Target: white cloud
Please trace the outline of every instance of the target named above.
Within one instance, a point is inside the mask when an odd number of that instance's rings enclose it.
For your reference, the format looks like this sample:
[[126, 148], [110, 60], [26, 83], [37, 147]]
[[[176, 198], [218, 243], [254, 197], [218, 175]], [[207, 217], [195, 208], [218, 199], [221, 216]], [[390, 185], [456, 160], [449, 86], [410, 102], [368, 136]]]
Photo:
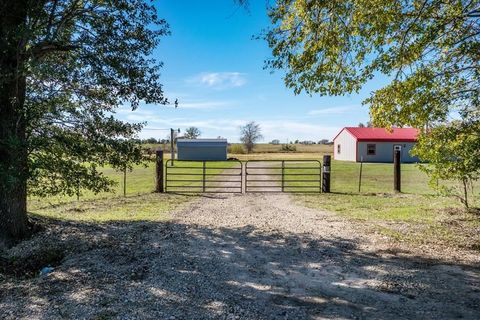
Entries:
[[197, 101], [185, 102], [179, 101], [179, 103], [178, 108], [193, 109], [213, 109], [223, 107], [227, 107], [231, 106], [235, 104], [235, 102], [231, 101]]
[[356, 108], [360, 109], [362, 105], [348, 105], [344, 106], [340, 106], [324, 108], [320, 109], [311, 110], [307, 113], [310, 115], [314, 115], [335, 114], [343, 114], [355, 111]]
[[[327, 117], [324, 118], [302, 117], [296, 119], [279, 117], [258, 119], [253, 118], [236, 118], [232, 115], [228, 116], [225, 112], [202, 114], [195, 112], [196, 116], [192, 116], [191, 112], [187, 112], [187, 108], [194, 109], [220, 108], [225, 106], [239, 104], [234, 101], [213, 100], [193, 101], [186, 100], [185, 107], [181, 102], [178, 109], [163, 112], [163, 107], [159, 105], [159, 109], [149, 106], [132, 111], [126, 107], [119, 109], [117, 115], [123, 120], [131, 122], [140, 122], [147, 121], [147, 125], [140, 134], [141, 137], [147, 138], [152, 136], [157, 137], [164, 137], [165, 133], [157, 129], [174, 128], [179, 128], [183, 130], [188, 127], [193, 126], [198, 127], [202, 132], [204, 138], [222, 136], [228, 138], [229, 141], [234, 142], [239, 140], [239, 127], [252, 120], [260, 124], [265, 143], [274, 139], [278, 139], [283, 142], [297, 140], [295, 139], [317, 141], [321, 139], [332, 139], [342, 127], [340, 126], [325, 125], [328, 121]], [[183, 108], [186, 113], [181, 112]]]
[[[332, 139], [341, 128], [334, 126], [327, 126], [299, 120], [279, 120], [259, 120], [255, 122], [260, 124], [265, 143], [274, 139], [278, 139], [283, 142], [297, 140], [295, 139], [317, 141], [321, 139]], [[198, 127], [202, 132], [202, 137], [214, 137], [221, 136], [225, 137], [230, 141], [234, 142], [239, 140], [239, 131], [240, 126], [245, 125], [251, 119], [228, 119], [224, 118], [218, 119], [210, 119], [200, 120], [192, 118], [172, 118], [170, 119], [162, 119], [150, 120], [142, 135], [146, 137], [150, 136], [153, 132], [148, 128], [166, 127], [181, 128], [181, 129], [192, 126]]]
[[339, 127], [335, 126], [326, 126], [321, 124], [317, 124], [309, 122], [285, 120], [268, 120], [264, 121], [258, 121], [263, 131], [263, 135], [265, 136], [266, 140], [279, 139], [282, 141], [299, 139], [302, 140], [309, 140], [330, 139], [339, 131]]
[[246, 84], [247, 80], [246, 79], [245, 74], [238, 72], [211, 72], [209, 73], [205, 72], [194, 76], [187, 79], [187, 83], [208, 87], [209, 88], [221, 90], [231, 88], [240, 87]]

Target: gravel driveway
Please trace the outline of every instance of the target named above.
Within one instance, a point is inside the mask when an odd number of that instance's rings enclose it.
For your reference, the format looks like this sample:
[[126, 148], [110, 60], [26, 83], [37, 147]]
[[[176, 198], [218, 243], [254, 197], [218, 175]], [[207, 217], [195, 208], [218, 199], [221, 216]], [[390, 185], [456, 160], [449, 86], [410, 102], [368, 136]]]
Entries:
[[55, 222], [47, 231], [14, 249], [20, 252], [31, 250], [33, 240], [41, 246], [64, 246], [68, 251], [54, 271], [46, 276], [20, 280], [9, 278], [0, 283], [0, 318], [13, 319], [83, 318], [90, 319], [133, 319], [140, 318], [163, 319], [362, 319], [438, 319], [457, 318], [478, 319], [480, 314], [480, 282], [477, 256], [458, 253], [465, 261], [454, 262], [417, 256], [413, 252], [395, 249], [376, 236], [362, 232], [362, 226], [352, 224], [332, 214], [298, 206], [287, 194], [248, 194], [205, 197], [194, 200], [188, 208], [173, 214], [173, 221], [168, 223], [152, 222], [97, 224]]

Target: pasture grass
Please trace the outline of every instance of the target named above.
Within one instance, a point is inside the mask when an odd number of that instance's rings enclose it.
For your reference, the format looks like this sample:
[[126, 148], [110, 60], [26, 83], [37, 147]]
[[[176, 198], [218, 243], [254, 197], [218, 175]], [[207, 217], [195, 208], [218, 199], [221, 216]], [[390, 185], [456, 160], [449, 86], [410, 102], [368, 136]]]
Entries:
[[[402, 164], [402, 194], [393, 193], [393, 164], [363, 164], [363, 170], [361, 192], [358, 191], [360, 164], [351, 162], [332, 161], [331, 184], [332, 194], [295, 195], [295, 199], [309, 207], [327, 210], [354, 221], [360, 221], [371, 226], [374, 231], [398, 240], [422, 243], [436, 242], [480, 249], [480, 241], [478, 231], [480, 227], [480, 218], [474, 213], [466, 213], [456, 198], [440, 196], [428, 186], [428, 177], [414, 164]], [[28, 210], [34, 214], [61, 219], [85, 220], [102, 222], [116, 220], [159, 220], [168, 219], [170, 211], [180, 208], [194, 197], [171, 194], [154, 194], [155, 180], [155, 165], [152, 161], [146, 166], [135, 166], [133, 170], [127, 173], [127, 197], [123, 198], [123, 173], [107, 167], [102, 169], [103, 173], [117, 182], [112, 191], [96, 194], [86, 191], [82, 191], [79, 202], [75, 196], [58, 196], [43, 198], [29, 197]], [[320, 173], [317, 169], [304, 168], [312, 163], [288, 163], [285, 173], [305, 174], [305, 176], [285, 176], [285, 186], [290, 187], [290, 191], [317, 190], [318, 182], [297, 182], [288, 180], [313, 179], [310, 174]], [[243, 161], [252, 160], [321, 160], [328, 151], [315, 153], [261, 153], [230, 155]], [[209, 164], [207, 171], [213, 177], [220, 172], [235, 169], [222, 169], [226, 166], [233, 168], [237, 162], [219, 162]], [[175, 173], [202, 173], [201, 163], [188, 162], [193, 168], [176, 168]], [[201, 175], [193, 179], [180, 184], [200, 187]], [[474, 206], [480, 206], [479, 184], [474, 188], [476, 200]], [[184, 162], [176, 161], [176, 166], [181, 167]], [[170, 177], [182, 179], [182, 175], [173, 175]], [[312, 189], [295, 187], [310, 185]]]
[[[439, 244], [476, 250], [480, 250], [480, 236], [478, 232], [480, 225], [480, 216], [477, 210], [468, 211], [462, 208], [459, 201], [451, 197], [445, 197], [433, 194], [393, 193], [337, 193], [310, 195], [296, 195], [296, 200], [309, 207], [333, 212], [354, 222], [358, 221], [367, 225], [371, 230], [399, 241], [406, 241], [418, 244]], [[474, 205], [479, 206], [480, 202], [478, 200]]]
[[[262, 154], [275, 153], [292, 154], [315, 153], [319, 154], [333, 153], [333, 145], [311, 144], [313, 145], [297, 144], [289, 144], [294, 147], [296, 151], [282, 151], [282, 144], [277, 145], [265, 143], [260, 143], [255, 145], [252, 154]], [[232, 143], [231, 145], [232, 147], [237, 146], [243, 146], [239, 143]]]
[[[159, 220], [166, 219], [170, 211], [181, 206], [192, 199], [192, 197], [172, 194], [153, 194], [155, 187], [155, 162], [150, 162], [145, 165], [135, 165], [132, 171], [127, 172], [126, 197], [123, 196], [123, 172], [117, 171], [110, 167], [105, 167], [100, 170], [103, 174], [115, 181], [111, 192], [94, 193], [90, 191], [82, 190], [78, 201], [76, 196], [60, 195], [41, 198], [34, 196], [28, 198], [28, 209], [31, 213], [48, 217], [62, 219], [99, 221], [100, 222], [119, 220]], [[164, 161], [165, 166], [169, 165], [171, 172], [170, 179], [186, 179], [194, 181], [172, 182], [171, 185], [170, 192], [181, 191], [201, 192], [202, 188], [201, 182], [203, 169], [202, 162], [186, 162], [177, 160], [172, 167], [170, 162]], [[206, 168], [206, 172], [213, 181], [219, 172], [239, 172], [239, 170], [233, 169], [237, 162], [210, 162]], [[186, 176], [178, 174], [196, 174]], [[211, 182], [206, 186], [212, 186]]]
[[170, 219], [170, 213], [174, 210], [180, 208], [190, 200], [188, 196], [172, 194], [162, 194], [149, 193], [145, 194], [125, 197], [117, 197], [67, 202], [59, 205], [47, 205], [43, 207], [40, 206], [32, 210], [31, 214], [55, 219], [81, 221], [105, 222], [118, 221], [162, 221]]
[[[480, 225], [480, 218], [478, 210], [465, 211], [456, 197], [446, 197], [439, 194], [429, 186], [429, 177], [420, 169], [418, 164], [401, 164], [402, 193], [395, 193], [393, 189], [393, 164], [383, 163], [364, 163], [362, 167], [362, 178], [360, 192], [359, 187], [360, 163], [332, 160], [331, 173], [331, 194], [296, 194], [294, 198], [309, 207], [331, 211], [354, 222], [359, 221], [369, 226], [371, 230], [399, 241], [405, 241], [421, 244], [444, 244], [449, 246], [480, 250], [480, 236], [478, 232]], [[260, 159], [271, 160], [322, 160], [324, 154], [305, 153], [297, 154], [268, 153], [263, 155], [259, 154], [237, 155], [243, 161]], [[306, 175], [292, 177], [292, 179], [313, 179], [310, 174], [315, 174], [319, 171], [312, 169], [301, 169], [302, 166], [310, 166], [312, 163], [295, 163], [296, 169], [286, 169], [286, 172]], [[317, 186], [316, 182], [286, 182], [284, 183], [292, 187], [285, 189], [291, 191], [315, 191]], [[480, 184], [476, 183], [470, 192], [471, 206], [480, 208]], [[458, 183], [439, 180], [439, 184], [460, 187]]]
[[[126, 195], [132, 196], [150, 193], [154, 191], [155, 185], [155, 167], [154, 163], [148, 163], [146, 167], [142, 165], [136, 165], [131, 172], [127, 172]], [[100, 169], [104, 175], [111, 179], [116, 183], [110, 192], [101, 192], [96, 194], [87, 190], [81, 190], [79, 200], [82, 201], [103, 200], [118, 197], [123, 197], [123, 172], [117, 171], [110, 167], [105, 167]], [[58, 205], [73, 202], [77, 202], [77, 196], [60, 195], [42, 198], [34, 196], [28, 198], [29, 210], [35, 210], [39, 207], [44, 207], [47, 205]]]

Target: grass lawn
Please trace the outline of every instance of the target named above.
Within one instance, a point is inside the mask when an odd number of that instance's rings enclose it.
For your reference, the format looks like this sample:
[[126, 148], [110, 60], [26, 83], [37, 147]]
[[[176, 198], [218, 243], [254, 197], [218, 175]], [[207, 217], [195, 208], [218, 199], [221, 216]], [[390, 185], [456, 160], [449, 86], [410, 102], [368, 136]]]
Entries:
[[[295, 199], [309, 207], [331, 211], [349, 219], [370, 225], [372, 230], [400, 241], [406, 241], [424, 244], [434, 243], [480, 250], [480, 217], [473, 213], [466, 213], [457, 198], [440, 196], [428, 184], [429, 178], [414, 164], [402, 164], [402, 193], [396, 195], [393, 190], [393, 164], [364, 163], [362, 171], [362, 185], [359, 193], [359, 184], [360, 164], [351, 162], [333, 160], [331, 170], [331, 194], [296, 195]], [[280, 160], [309, 159], [322, 161], [323, 153], [269, 153], [265, 154], [233, 155], [245, 161], [259, 159]], [[480, 208], [480, 183], [474, 186], [474, 193], [470, 192], [470, 197], [474, 199], [472, 206]], [[308, 169], [295, 169], [290, 172], [309, 174], [316, 174], [316, 170]], [[291, 186], [308, 185], [315, 186], [315, 182], [289, 182]], [[308, 164], [296, 164], [295, 166], [305, 166]], [[448, 184], [440, 180], [439, 184]]]
[[[146, 167], [142, 165], [135, 166], [132, 171], [127, 173], [126, 193], [128, 197], [123, 197], [123, 173], [107, 167], [102, 169], [103, 173], [117, 183], [111, 192], [104, 192], [97, 194], [83, 190], [78, 202], [76, 196], [70, 196], [62, 195], [43, 198], [33, 196], [28, 199], [28, 209], [32, 214], [55, 218], [73, 220], [86, 220], [102, 222], [120, 220], [162, 220], [168, 218], [168, 213], [193, 199], [189, 196], [170, 194], [157, 194], [153, 193], [155, 186], [155, 163], [151, 162]], [[172, 182], [171, 185], [178, 188], [170, 187], [171, 192], [184, 190], [195, 192], [200, 192], [202, 188], [201, 182], [203, 169], [201, 162], [193, 162], [175, 161], [174, 167], [169, 167], [171, 179], [194, 180], [182, 182]], [[207, 165], [206, 172], [211, 179], [215, 179], [215, 175], [223, 171], [232, 173], [241, 172], [235, 168], [237, 162], [214, 162]], [[192, 166], [186, 170], [185, 166]], [[224, 170], [223, 168], [233, 168]], [[207, 185], [212, 186], [212, 182]], [[184, 188], [189, 186], [193, 188]]]
[[[154, 163], [149, 163], [148, 167], [140, 166], [135, 166], [133, 170], [127, 173], [126, 194], [130, 196], [145, 194], [153, 192], [155, 187], [155, 168]], [[103, 174], [112, 179], [117, 183], [112, 189], [112, 192], [102, 192], [95, 195], [93, 192], [81, 190], [80, 201], [104, 200], [123, 196], [123, 173], [107, 167], [102, 169]], [[72, 196], [61, 195], [44, 198], [34, 197], [29, 197], [28, 206], [29, 211], [33, 211], [50, 205], [57, 205], [74, 202], [77, 202], [77, 196]]]
[[[400, 241], [407, 241], [419, 244], [444, 244], [449, 246], [480, 250], [480, 216], [476, 213], [466, 213], [456, 199], [432, 195], [413, 194], [373, 193], [350, 193], [344, 194], [332, 193], [317, 195], [298, 195], [296, 199], [308, 207], [332, 211], [343, 217], [364, 223], [371, 227], [371, 230], [393, 238]], [[478, 201], [476, 206], [480, 205]]]
[[[440, 196], [428, 186], [428, 177], [414, 164], [402, 164], [402, 194], [393, 193], [393, 164], [363, 164], [362, 189], [358, 193], [359, 163], [332, 161], [332, 177], [331, 194], [296, 195], [296, 199], [307, 206], [331, 211], [354, 221], [362, 221], [372, 226], [372, 230], [397, 239], [423, 243], [435, 242], [480, 249], [480, 217], [461, 211], [458, 199]], [[154, 194], [155, 177], [153, 161], [147, 167], [137, 166], [127, 174], [127, 198], [123, 197], [123, 174], [110, 168], [103, 168], [103, 173], [118, 182], [112, 192], [96, 194], [83, 191], [78, 202], [76, 197], [58, 196], [45, 198], [29, 197], [28, 209], [31, 213], [44, 216], [64, 219], [101, 221], [122, 220], [160, 220], [168, 218], [168, 213], [189, 201], [194, 197], [169, 194]], [[188, 191], [201, 191], [201, 174], [203, 170], [201, 163], [188, 162], [193, 168], [179, 168], [187, 164], [181, 161], [176, 161], [176, 166], [170, 179], [182, 179], [194, 181], [174, 182], [170, 185], [195, 186]], [[319, 174], [318, 169], [292, 169], [288, 166], [305, 167], [313, 164], [300, 162], [286, 165], [285, 173], [305, 174], [307, 176], [286, 176], [285, 184], [290, 191], [317, 190], [318, 182], [308, 181], [297, 182], [287, 181], [293, 179], [313, 179], [309, 174]], [[243, 161], [256, 159], [271, 160], [322, 160], [324, 153], [273, 153], [230, 155]], [[209, 163], [206, 171], [213, 179], [220, 171], [238, 173], [236, 162]], [[479, 184], [475, 187], [476, 207], [480, 206]], [[178, 173], [195, 173], [195, 176], [186, 176]], [[299, 186], [311, 186], [311, 188], [294, 188]], [[222, 169], [226, 167], [233, 169]]]
[[164, 220], [169, 218], [168, 213], [189, 201], [191, 197], [178, 195], [153, 193], [155, 186], [155, 166], [153, 162], [146, 166], [135, 166], [133, 170], [127, 173], [126, 193], [128, 197], [123, 197], [123, 173], [115, 171], [111, 168], [103, 168], [102, 172], [117, 183], [113, 188], [112, 192], [104, 192], [97, 194], [87, 191], [83, 191], [78, 202], [76, 196], [55, 196], [43, 198], [35, 197], [30, 197], [28, 201], [28, 209], [31, 214], [52, 218], [70, 220], [95, 221], [99, 222], [116, 221], [155, 220]]
[[125, 197], [117, 197], [67, 202], [57, 205], [48, 205], [30, 210], [31, 214], [44, 217], [64, 220], [87, 221], [103, 222], [114, 221], [161, 221], [170, 219], [169, 213], [173, 210], [180, 208], [192, 198], [184, 195], [162, 194], [148, 193], [146, 194]]

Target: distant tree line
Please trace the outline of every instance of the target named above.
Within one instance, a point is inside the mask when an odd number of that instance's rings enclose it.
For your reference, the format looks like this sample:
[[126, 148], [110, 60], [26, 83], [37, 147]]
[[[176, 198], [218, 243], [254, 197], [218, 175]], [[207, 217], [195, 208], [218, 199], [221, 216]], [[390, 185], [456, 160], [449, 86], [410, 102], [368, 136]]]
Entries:
[[[303, 140], [303, 141], [296, 139], [298, 140], [292, 141], [286, 144], [294, 144], [313, 145], [317, 144], [324, 145], [329, 145], [334, 143], [332, 142], [331, 142], [327, 139], [322, 139], [318, 141], [307, 140]], [[275, 145], [276, 145], [280, 144], [280, 140], [276, 139], [273, 140], [269, 143]]]

